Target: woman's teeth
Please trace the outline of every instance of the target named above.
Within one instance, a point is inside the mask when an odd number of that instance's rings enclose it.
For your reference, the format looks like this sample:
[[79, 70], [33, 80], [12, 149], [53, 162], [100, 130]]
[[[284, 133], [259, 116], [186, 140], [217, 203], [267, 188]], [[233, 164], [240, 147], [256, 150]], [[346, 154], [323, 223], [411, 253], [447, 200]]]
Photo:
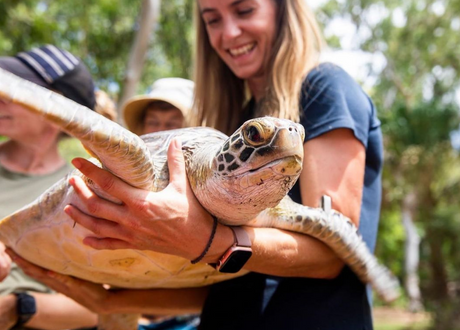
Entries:
[[238, 56], [247, 53], [253, 49], [255, 45], [255, 43], [252, 43], [238, 48], [230, 49], [229, 50], [230, 54], [233, 56]]

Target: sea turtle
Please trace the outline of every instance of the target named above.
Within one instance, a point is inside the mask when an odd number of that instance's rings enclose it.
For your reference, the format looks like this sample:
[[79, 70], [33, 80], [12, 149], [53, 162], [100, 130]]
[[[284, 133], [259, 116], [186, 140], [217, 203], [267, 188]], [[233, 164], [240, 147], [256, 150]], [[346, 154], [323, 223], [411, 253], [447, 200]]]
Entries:
[[[163, 189], [168, 183], [166, 149], [171, 139], [177, 136], [181, 138], [189, 182], [197, 198], [204, 207], [224, 224], [274, 227], [310, 235], [324, 242], [355, 271], [364, 282], [369, 283], [384, 300], [390, 301], [398, 297], [398, 282], [376, 259], [368, 249], [351, 221], [338, 212], [322, 208], [311, 208], [295, 203], [286, 195], [299, 176], [302, 164], [304, 131], [302, 126], [291, 121], [268, 117], [257, 118], [246, 122], [230, 137], [210, 128], [198, 127], [151, 134], [139, 137], [104, 117], [53, 92], [21, 79], [0, 69], [0, 96], [23, 106], [52, 122], [69, 134], [79, 139], [99, 164], [133, 186], [156, 191]], [[63, 211], [64, 206], [70, 203], [79, 205], [73, 190], [68, 184], [67, 179], [63, 179], [52, 187], [33, 203], [0, 221], [0, 240], [25, 258], [45, 268], [91, 281], [126, 288], [171, 288], [201, 286], [243, 275], [245, 271], [234, 274], [222, 274], [205, 264], [191, 264], [189, 260], [153, 252], [133, 250], [95, 250], [82, 244], [82, 239], [89, 234], [87, 230], [73, 222]], [[121, 318], [114, 318], [120, 329], [130, 329]], [[100, 327], [106, 329], [118, 329], [114, 324], [103, 323]], [[83, 175], [75, 169], [70, 175]]]

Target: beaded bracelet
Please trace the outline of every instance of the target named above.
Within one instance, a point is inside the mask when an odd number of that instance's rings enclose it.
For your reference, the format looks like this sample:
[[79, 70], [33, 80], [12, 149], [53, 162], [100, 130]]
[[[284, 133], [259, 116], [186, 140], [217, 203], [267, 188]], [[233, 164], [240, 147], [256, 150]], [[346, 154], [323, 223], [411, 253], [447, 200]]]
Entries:
[[206, 246], [202, 253], [195, 259], [193, 260], [191, 260], [191, 264], [195, 264], [199, 262], [204, 258], [208, 251], [212, 243], [216, 232], [217, 224], [217, 219], [214, 215], [213, 217], [213, 221], [214, 220], [213, 226], [210, 237]]

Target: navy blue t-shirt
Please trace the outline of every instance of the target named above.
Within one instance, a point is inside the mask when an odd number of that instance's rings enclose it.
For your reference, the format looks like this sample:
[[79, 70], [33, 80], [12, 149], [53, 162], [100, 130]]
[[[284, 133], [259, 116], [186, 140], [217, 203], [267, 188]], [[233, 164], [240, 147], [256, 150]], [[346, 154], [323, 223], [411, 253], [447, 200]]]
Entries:
[[[242, 277], [213, 285], [203, 309], [200, 330], [295, 330], [302, 329], [313, 330], [372, 330], [371, 308], [365, 287], [349, 268], [345, 267], [339, 276], [332, 280], [304, 278], [284, 278], [255, 273], [251, 273]], [[344, 128], [352, 130], [355, 136], [366, 148], [366, 162], [362, 204], [359, 230], [372, 252], [375, 246], [380, 209], [381, 191], [381, 175], [383, 155], [382, 137], [379, 123], [373, 103], [357, 83], [343, 69], [328, 63], [319, 66], [310, 72], [304, 83], [301, 104], [302, 109], [301, 122], [306, 132], [305, 142], [335, 129]], [[300, 193], [299, 186], [297, 182], [289, 194], [293, 200], [300, 203]]]

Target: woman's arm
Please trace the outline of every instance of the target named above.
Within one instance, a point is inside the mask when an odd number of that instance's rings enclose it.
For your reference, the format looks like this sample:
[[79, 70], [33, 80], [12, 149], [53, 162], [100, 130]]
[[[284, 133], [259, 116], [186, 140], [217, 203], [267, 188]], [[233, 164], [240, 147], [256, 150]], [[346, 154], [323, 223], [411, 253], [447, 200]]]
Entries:
[[[91, 312], [71, 299], [59, 293], [47, 293], [29, 292], [35, 299], [37, 313], [26, 323], [27, 327], [46, 330], [94, 327], [97, 323], [97, 315]], [[18, 318], [17, 309], [17, 298], [13, 293], [0, 297], [0, 329], [8, 329], [16, 323]]]
[[[194, 196], [188, 184], [185, 174], [185, 167], [180, 146], [176, 143], [172, 143], [168, 152], [168, 160], [170, 172], [170, 184], [162, 191], [157, 193], [147, 192], [131, 187], [106, 171], [100, 169], [86, 161], [79, 160], [73, 164], [110, 194], [123, 201], [123, 205], [117, 205], [99, 198], [80, 179], [72, 179], [71, 183], [82, 201], [89, 211], [87, 215], [72, 205], [66, 208], [66, 212], [77, 222], [93, 231], [98, 236], [86, 238], [83, 242], [97, 249], [108, 249], [125, 248], [148, 249], [180, 256], [191, 260], [197, 257], [205, 247], [212, 227], [212, 218], [201, 206]], [[341, 212], [358, 224], [365, 165], [365, 148], [354, 136], [350, 129], [338, 129], [322, 135], [305, 143], [304, 167], [300, 179], [301, 192], [303, 204], [316, 207], [322, 195], [326, 194], [332, 197], [333, 208]], [[253, 243], [253, 255], [245, 267], [249, 270], [282, 276], [297, 276], [327, 278], [335, 277], [344, 265], [333, 252], [322, 243], [306, 235], [267, 228], [246, 228]], [[213, 244], [202, 262], [211, 263], [216, 262], [219, 258], [233, 243], [233, 235], [230, 228], [219, 224]]]
[[[75, 278], [43, 269], [21, 258], [11, 250], [7, 250], [15, 262], [23, 269], [25, 273], [51, 288], [62, 293], [62, 295], [55, 295], [57, 305], [47, 297], [48, 308], [37, 308], [41, 321], [32, 319], [27, 325], [39, 328], [50, 329], [44, 325], [49, 308], [56, 309], [56, 305], [65, 307], [70, 303], [79, 306], [82, 311], [74, 307], [72, 313], [63, 314], [67, 320], [62, 327], [71, 327], [69, 318], [78, 319], [85, 316], [83, 309], [79, 304], [98, 314], [125, 313], [137, 313], [161, 315], [174, 315], [200, 312], [208, 291], [208, 287], [184, 289], [156, 289], [138, 290], [132, 289], [110, 290], [102, 285]], [[54, 324], [57, 324], [56, 314], [54, 310]], [[94, 320], [93, 326], [96, 322], [96, 318], [93, 314]], [[75, 323], [80, 327], [85, 325], [81, 324]], [[71, 300], [63, 295], [66, 295], [74, 300]]]

